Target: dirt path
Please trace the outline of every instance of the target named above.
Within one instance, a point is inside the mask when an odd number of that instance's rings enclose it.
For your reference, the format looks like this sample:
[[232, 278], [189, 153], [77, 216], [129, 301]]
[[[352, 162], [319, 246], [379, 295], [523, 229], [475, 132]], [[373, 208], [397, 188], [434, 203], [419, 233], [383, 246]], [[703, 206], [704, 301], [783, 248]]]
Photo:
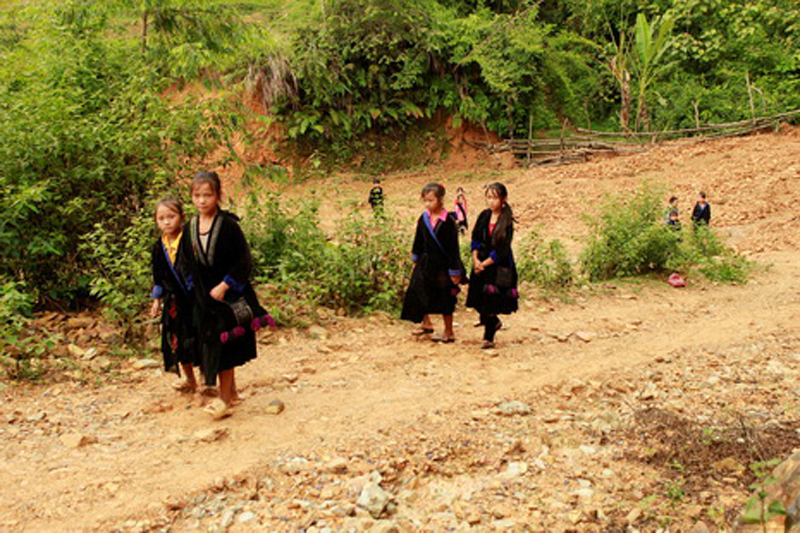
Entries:
[[[465, 324], [474, 317], [464, 311], [459, 317], [461, 342], [451, 347], [409, 340], [407, 326], [387, 319], [337, 321], [328, 328], [332, 336], [323, 342], [298, 336], [285, 345], [263, 346], [260, 358], [241, 373], [241, 380], [250, 396], [233, 417], [218, 424], [231, 432], [224, 444], [196, 442], [192, 434], [211, 425], [203, 414], [167, 389], [168, 377], [149, 377], [140, 385], [80, 390], [65, 385], [16, 395], [5, 401], [6, 415], [21, 419], [4, 430], [0, 486], [5, 487], [0, 522], [10, 525], [17, 521], [26, 530], [52, 530], [56, 528], [93, 528], [145, 510], [156, 511], [170, 498], [214, 483], [219, 477], [237, 475], [288, 450], [298, 453], [313, 443], [362, 436], [411, 422], [424, 412], [459, 409], [515, 397], [533, 388], [574, 378], [604, 380], [618, 371], [651, 362], [655, 356], [686, 350], [711, 350], [775, 334], [800, 335], [798, 292], [792, 289], [800, 263], [798, 253], [765, 256], [775, 267], [747, 286], [678, 291], [659, 286], [621, 287], [576, 303], [528, 308], [511, 318], [500, 337], [504, 346], [497, 358], [478, 350], [479, 332]], [[57, 434], [74, 430], [97, 439], [97, 443], [76, 449], [66, 448]], [[269, 400], [279, 396], [289, 408], [279, 417], [262, 414]], [[588, 333], [589, 343], [574, 338], [558, 341], [578, 330]]]
[[[232, 417], [214, 425], [201, 411], [169, 389], [171, 378], [156, 371], [140, 371], [140, 382], [91, 387], [72, 385], [5, 389], [0, 436], [0, 529], [32, 531], [107, 530], [129, 518], [161, 513], [166, 502], [216, 484], [288, 455], [298, 455], [325, 442], [350, 442], [353, 446], [372, 435], [413, 424], [422, 416], [438, 412], [464, 412], [574, 379], [605, 381], [626, 370], [646, 367], [655, 357], [678, 353], [706, 353], [777, 336], [800, 337], [800, 293], [797, 288], [800, 254], [787, 229], [800, 191], [775, 188], [758, 181], [749, 185], [721, 183], [719, 164], [731, 157], [797, 160], [800, 144], [794, 137], [776, 136], [721, 142], [711, 155], [697, 147], [678, 153], [658, 154], [539, 172], [509, 172], [505, 177], [514, 189], [523, 223], [535, 220], [546, 223], [549, 237], [575, 233], [574, 213], [606, 192], [636, 186], [629, 174], [655, 173], [685, 193], [707, 183], [724, 191], [723, 209], [717, 210], [719, 220], [729, 223], [740, 247], [756, 251], [759, 263], [772, 265], [745, 286], [690, 285], [687, 290], [675, 290], [656, 282], [620, 283], [580, 294], [574, 303], [528, 300], [521, 311], [506, 320], [497, 353], [479, 350], [479, 330], [471, 327], [474, 315], [462, 310], [456, 317], [459, 343], [447, 346], [411, 339], [408, 326], [383, 315], [361, 320], [330, 318], [314, 339], [302, 332], [284, 331], [263, 339], [258, 360], [244, 368], [238, 377], [248, 397]], [[415, 184], [421, 176], [387, 179], [388, 193], [403, 198], [405, 210], [414, 211]], [[767, 169], [770, 184], [797, 179], [797, 170], [778, 165]], [[228, 436], [219, 442], [200, 442], [195, 433], [210, 427], [226, 428]], [[271, 399], [280, 398], [288, 407], [279, 417], [263, 413]], [[83, 435], [89, 442], [75, 449], [65, 444], [66, 435]], [[472, 176], [473, 206], [482, 176]], [[739, 192], [750, 195], [752, 211], [739, 198]], [[751, 163], [728, 161], [726, 165], [748, 168]], [[692, 161], [704, 160], [705, 170], [694, 169]], [[358, 185], [341, 193], [358, 193]]]

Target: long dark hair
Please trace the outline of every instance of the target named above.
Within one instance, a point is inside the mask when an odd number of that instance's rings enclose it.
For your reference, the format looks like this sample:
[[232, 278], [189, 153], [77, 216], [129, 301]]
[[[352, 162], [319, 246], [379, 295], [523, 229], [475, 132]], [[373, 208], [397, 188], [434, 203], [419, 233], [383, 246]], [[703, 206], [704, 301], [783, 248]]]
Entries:
[[499, 182], [495, 182], [488, 185], [486, 189], [487, 194], [491, 191], [495, 192], [502, 203], [501, 210], [492, 235], [492, 243], [496, 246], [497, 244], [506, 240], [510, 229], [513, 225], [514, 221], [513, 211], [507, 201], [508, 193], [506, 186]]

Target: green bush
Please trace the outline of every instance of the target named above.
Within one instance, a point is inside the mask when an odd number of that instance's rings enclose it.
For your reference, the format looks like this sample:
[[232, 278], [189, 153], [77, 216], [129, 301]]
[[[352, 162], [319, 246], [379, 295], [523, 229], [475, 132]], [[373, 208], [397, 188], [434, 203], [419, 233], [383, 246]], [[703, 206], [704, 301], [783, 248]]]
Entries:
[[556, 239], [546, 242], [542, 239], [538, 232], [532, 231], [523, 241], [518, 250], [516, 259], [520, 281], [527, 281], [548, 290], [561, 290], [573, 286], [577, 280], [575, 269], [562, 242]]
[[153, 283], [151, 267], [151, 248], [159, 236], [152, 211], [144, 208], [120, 234], [102, 223], [97, 223], [92, 232], [86, 235], [79, 249], [86, 259], [97, 266], [90, 280], [90, 294], [103, 302], [103, 314], [120, 327], [126, 342], [140, 346], [144, 340], [143, 336], [145, 331], [142, 313], [149, 299]]
[[338, 225], [335, 236], [329, 237], [320, 229], [317, 208], [313, 202], [300, 205], [295, 212], [290, 212], [280, 204], [280, 197], [272, 194], [265, 202], [252, 195], [246, 206], [242, 223], [249, 242], [254, 261], [256, 280], [269, 289], [265, 295], [268, 304], [283, 323], [299, 323], [319, 305], [355, 315], [376, 310], [397, 311], [410, 269], [409, 259], [410, 247], [409, 238], [390, 213], [379, 223], [354, 209]]
[[664, 214], [661, 196], [650, 188], [640, 188], [631, 196], [619, 196], [607, 198], [597, 215], [587, 217], [590, 229], [587, 245], [581, 254], [582, 269], [592, 281], [643, 274], [648, 272], [664, 270], [669, 260], [676, 252], [681, 235], [664, 224], [663, 219]]
[[745, 282], [752, 266], [750, 262], [724, 245], [710, 227], [704, 226], [695, 228], [687, 226], [678, 231], [663, 223], [664, 211], [660, 194], [651, 188], [641, 187], [631, 196], [620, 195], [608, 198], [602, 206], [598, 215], [588, 217], [590, 229], [587, 245], [581, 254], [582, 269], [592, 281], [645, 274], [649, 272], [674, 271], [688, 272], [696, 267], [708, 280], [724, 282]]
[[0, 366], [4, 367], [7, 375], [12, 379], [34, 380], [41, 376], [45, 370], [40, 359], [45, 352], [53, 347], [55, 336], [44, 330], [34, 330], [31, 319], [34, 301], [29, 291], [27, 291], [22, 283], [3, 279], [0, 288]]
[[357, 314], [379, 310], [393, 312], [399, 309], [411, 270], [410, 257], [411, 244], [408, 229], [402, 226], [391, 215], [376, 223], [374, 219], [361, 216], [356, 211], [352, 213], [338, 225], [337, 242], [332, 248], [331, 258], [321, 282], [324, 286], [325, 303]]

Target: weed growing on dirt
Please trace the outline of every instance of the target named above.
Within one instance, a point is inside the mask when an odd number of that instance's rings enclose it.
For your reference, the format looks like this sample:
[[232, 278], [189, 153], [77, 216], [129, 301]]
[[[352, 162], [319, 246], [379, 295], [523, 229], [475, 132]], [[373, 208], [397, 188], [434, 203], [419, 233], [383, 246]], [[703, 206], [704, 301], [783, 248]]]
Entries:
[[762, 525], [762, 529], [766, 532], [766, 524], [773, 516], [787, 515], [787, 510], [780, 500], [771, 501], [768, 505], [767, 500], [768, 497], [767, 486], [777, 482], [776, 478], [770, 475], [771, 470], [782, 462], [778, 459], [773, 459], [768, 461], [760, 461], [749, 464], [749, 467], [756, 477], [757, 481], [749, 486], [751, 489], [757, 491], [748, 501], [741, 519], [743, 523], [750, 524], [758, 523]]
[[20, 282], [6, 281], [0, 287], [0, 363], [9, 378], [30, 381], [38, 379], [45, 371], [41, 361], [41, 356], [55, 344], [55, 336], [46, 331], [34, 331], [30, 317], [33, 306], [33, 299], [29, 292], [24, 291], [24, 284]]
[[547, 290], [562, 291], [575, 285], [577, 281], [577, 274], [573, 265], [568, 256], [566, 249], [560, 240], [544, 241], [538, 232], [532, 231], [523, 241], [519, 249], [517, 263], [520, 280], [530, 282]]

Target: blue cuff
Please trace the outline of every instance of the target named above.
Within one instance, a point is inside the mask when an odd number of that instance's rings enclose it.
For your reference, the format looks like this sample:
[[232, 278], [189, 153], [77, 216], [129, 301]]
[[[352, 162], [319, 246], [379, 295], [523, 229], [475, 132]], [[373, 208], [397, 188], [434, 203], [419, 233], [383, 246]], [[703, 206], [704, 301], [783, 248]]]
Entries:
[[159, 285], [154, 285], [154, 286], [151, 292], [151, 298], [154, 299], [159, 299], [163, 297], [164, 293], [164, 288]]
[[419, 255], [417, 254], [413, 254], [412, 253], [411, 258], [413, 262], [417, 262], [419, 259]]
[[457, 269], [455, 270], [448, 270], [449, 277], [450, 276], [452, 277], [459, 276], [460, 278], [461, 274], [461, 270]]
[[475, 251], [480, 249], [481, 245], [480, 241], [471, 241], [471, 251]]
[[238, 282], [230, 276], [226, 275], [222, 280], [229, 285], [235, 291], [240, 293], [244, 292], [245, 288], [244, 284]]
[[493, 261], [493, 262], [497, 263], [497, 255], [496, 251], [493, 251], [489, 253], [489, 259], [490, 257]]

